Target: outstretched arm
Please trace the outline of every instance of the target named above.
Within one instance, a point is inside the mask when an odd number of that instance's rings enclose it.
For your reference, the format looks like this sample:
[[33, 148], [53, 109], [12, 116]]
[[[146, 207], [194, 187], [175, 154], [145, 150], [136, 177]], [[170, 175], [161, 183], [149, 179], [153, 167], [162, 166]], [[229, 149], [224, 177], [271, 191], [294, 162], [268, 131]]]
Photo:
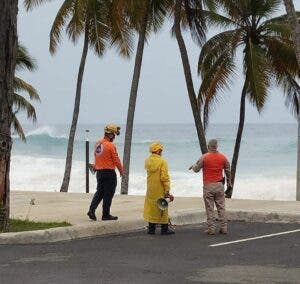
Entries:
[[199, 172], [203, 167], [203, 155], [198, 161], [189, 168], [190, 171], [191, 169], [195, 172]]

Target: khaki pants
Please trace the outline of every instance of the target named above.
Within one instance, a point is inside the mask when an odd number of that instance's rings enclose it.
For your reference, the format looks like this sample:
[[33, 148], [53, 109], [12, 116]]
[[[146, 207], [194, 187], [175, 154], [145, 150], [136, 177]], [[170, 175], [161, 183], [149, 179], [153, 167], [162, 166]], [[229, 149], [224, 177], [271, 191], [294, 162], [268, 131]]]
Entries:
[[225, 200], [224, 187], [222, 183], [220, 182], [215, 182], [217, 183], [213, 183], [206, 185], [203, 186], [203, 197], [205, 205], [207, 217], [207, 223], [208, 229], [214, 230], [214, 204], [216, 204], [216, 206], [218, 214], [218, 218], [220, 222], [221, 228], [222, 229], [227, 230], [227, 220], [225, 210]]

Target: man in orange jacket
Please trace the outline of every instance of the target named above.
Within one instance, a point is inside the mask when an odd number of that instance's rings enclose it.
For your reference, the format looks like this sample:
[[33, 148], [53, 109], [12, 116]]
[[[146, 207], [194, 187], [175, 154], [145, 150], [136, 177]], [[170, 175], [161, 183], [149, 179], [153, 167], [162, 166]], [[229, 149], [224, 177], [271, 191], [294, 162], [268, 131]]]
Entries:
[[95, 213], [95, 211], [102, 199], [103, 199], [103, 206], [102, 219], [103, 221], [110, 220], [117, 220], [119, 217], [110, 215], [110, 208], [117, 184], [117, 178], [115, 168], [117, 168], [121, 176], [124, 176], [123, 167], [119, 158], [116, 147], [113, 143], [115, 136], [120, 134], [120, 127], [114, 124], [107, 124], [104, 129], [104, 137], [95, 143], [95, 149], [94, 153], [95, 161], [93, 168], [96, 172], [97, 184], [97, 189], [91, 202], [89, 210], [87, 214], [91, 220], [97, 220]]
[[219, 233], [223, 234], [227, 234], [228, 230], [227, 221], [225, 211], [225, 200], [223, 170], [225, 171], [226, 178], [228, 187], [232, 186], [231, 185], [231, 178], [230, 165], [225, 155], [217, 151], [218, 143], [216, 139], [211, 139], [208, 143], [208, 148], [209, 152], [205, 154], [193, 165], [188, 169], [193, 169], [194, 172], [198, 172], [203, 168], [203, 197], [205, 205], [207, 217], [207, 224], [208, 228], [206, 231], [207, 234], [211, 235], [215, 234], [214, 221], [214, 205], [215, 203], [218, 212], [218, 216], [221, 226]]

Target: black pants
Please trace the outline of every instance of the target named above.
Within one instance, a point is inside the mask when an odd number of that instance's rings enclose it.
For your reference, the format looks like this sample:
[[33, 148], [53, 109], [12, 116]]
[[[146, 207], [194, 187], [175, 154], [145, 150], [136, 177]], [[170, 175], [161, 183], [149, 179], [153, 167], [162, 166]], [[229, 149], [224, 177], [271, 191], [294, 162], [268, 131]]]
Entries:
[[114, 170], [108, 169], [104, 169], [102, 170], [98, 170], [96, 174], [97, 182], [97, 189], [92, 200], [90, 207], [90, 211], [95, 212], [95, 211], [99, 204], [102, 200], [103, 198], [103, 213], [102, 211], [103, 216], [107, 216], [110, 215], [110, 208], [117, 184], [117, 178], [116, 173]]

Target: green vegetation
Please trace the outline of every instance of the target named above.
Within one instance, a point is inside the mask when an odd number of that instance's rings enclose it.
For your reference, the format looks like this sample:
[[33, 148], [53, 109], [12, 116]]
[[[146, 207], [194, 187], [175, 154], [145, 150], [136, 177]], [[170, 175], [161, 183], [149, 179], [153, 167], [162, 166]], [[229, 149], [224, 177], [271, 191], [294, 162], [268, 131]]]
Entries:
[[27, 220], [15, 219], [10, 219], [9, 223], [9, 227], [7, 231], [8, 232], [20, 232], [25, 231], [40, 230], [58, 227], [62, 227], [71, 226], [71, 224], [67, 222], [36, 222]]

